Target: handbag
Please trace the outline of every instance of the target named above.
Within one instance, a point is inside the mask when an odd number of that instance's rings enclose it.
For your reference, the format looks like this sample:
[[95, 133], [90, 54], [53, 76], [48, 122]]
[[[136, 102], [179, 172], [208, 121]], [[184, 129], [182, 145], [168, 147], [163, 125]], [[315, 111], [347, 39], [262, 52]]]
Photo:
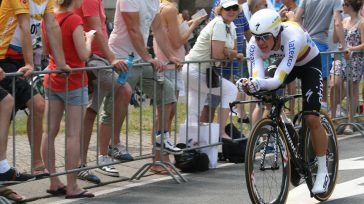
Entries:
[[210, 88], [215, 88], [220, 87], [220, 80], [219, 76], [220, 76], [217, 70], [217, 68], [215, 65], [211, 67], [206, 69], [206, 79], [207, 87]]
[[[212, 65], [212, 66], [206, 69], [206, 84], [208, 88], [215, 88], [220, 87], [220, 76], [217, 69], [216, 65]], [[210, 42], [211, 40], [210, 46], [211, 50], [210, 55], [211, 55], [210, 57], [212, 60], [212, 33], [211, 35]], [[212, 32], [214, 27], [216, 23], [216, 21], [212, 28]]]

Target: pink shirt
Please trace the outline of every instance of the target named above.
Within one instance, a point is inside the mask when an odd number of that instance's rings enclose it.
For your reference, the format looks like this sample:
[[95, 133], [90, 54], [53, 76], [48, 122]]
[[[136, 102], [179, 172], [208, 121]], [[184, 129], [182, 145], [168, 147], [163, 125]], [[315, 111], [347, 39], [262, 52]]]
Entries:
[[[80, 8], [73, 10], [76, 14], [80, 15], [83, 21], [84, 27], [85, 32], [89, 32], [90, 28], [87, 21], [87, 17], [95, 17], [95, 16], [100, 18], [102, 29], [102, 31], [105, 37], [106, 41], [108, 41], [108, 36], [105, 21], [106, 23], [106, 18], [104, 6], [102, 0], [83, 0], [83, 4]], [[105, 57], [98, 47], [97, 44], [96, 40], [94, 40], [92, 46], [92, 53], [98, 55], [102, 57]]]
[[364, 17], [364, 6], [363, 4], [361, 11], [361, 16]]

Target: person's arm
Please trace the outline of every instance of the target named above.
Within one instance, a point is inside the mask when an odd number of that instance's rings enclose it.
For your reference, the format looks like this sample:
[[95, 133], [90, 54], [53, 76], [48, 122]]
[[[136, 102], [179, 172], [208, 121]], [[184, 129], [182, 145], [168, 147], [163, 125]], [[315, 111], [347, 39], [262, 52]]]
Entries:
[[340, 11], [335, 11], [334, 14], [334, 30], [333, 41], [336, 43], [340, 42], [341, 47], [340, 49], [344, 50], [346, 47], [345, 37], [343, 29], [342, 17]]
[[83, 61], [87, 61], [91, 54], [91, 49], [92, 41], [94, 37], [94, 34], [92, 34], [86, 33], [86, 37], [85, 34], [82, 25], [80, 25], [76, 27], [72, 34], [73, 41], [78, 55], [81, 60]]
[[179, 48], [188, 42], [188, 39], [191, 34], [197, 27], [199, 25], [206, 19], [206, 15], [205, 17], [200, 17], [196, 19], [190, 20], [192, 21], [191, 26], [190, 24], [188, 28], [181, 36], [179, 29], [179, 24], [177, 16], [178, 16], [178, 10], [175, 8], [171, 6], [167, 6], [162, 10], [161, 17], [166, 22], [166, 26], [168, 31], [169, 39], [171, 43], [171, 45], [174, 49], [178, 49]]
[[[226, 29], [225, 24], [221, 22], [212, 22], [214, 23], [212, 32], [211, 49], [211, 57], [214, 59], [222, 60], [227, 59], [232, 59], [236, 58], [241, 59], [244, 57], [243, 54], [237, 52], [236, 45], [236, 34], [235, 32], [231, 32], [231, 34], [235, 40], [234, 47], [236, 47], [232, 49], [225, 46], [227, 38], [225, 37], [229, 34], [226, 31]], [[231, 28], [229, 29], [235, 29], [235, 27]]]
[[163, 28], [162, 27], [161, 19], [159, 14], [157, 14], [153, 20], [151, 27], [152, 30], [154, 34], [154, 36], [159, 46], [163, 53], [168, 59], [171, 62], [175, 64], [177, 69], [181, 68], [181, 66], [180, 59], [176, 58], [173, 54], [172, 56], [172, 48], [169, 42], [169, 41], [164, 40], [168, 38], [167, 34]]
[[100, 50], [105, 56], [106, 58], [110, 63], [112, 65], [117, 69], [122, 71], [125, 72], [128, 70], [127, 65], [123, 60], [117, 60], [115, 56], [109, 48], [106, 40], [102, 30], [102, 24], [99, 16], [88, 16], [87, 18], [86, 16], [87, 23], [91, 30], [96, 30], [95, 37], [94, 41], [95, 40]]
[[139, 13], [137, 12], [121, 12], [121, 14], [123, 18], [126, 25], [127, 31], [129, 35], [134, 48], [142, 59], [147, 62], [152, 59], [152, 58], [148, 52], [147, 48], [145, 47], [145, 43], [141, 32], [139, 26], [140, 28], [140, 24]]
[[166, 65], [165, 65], [160, 61], [152, 58], [147, 49], [145, 46], [145, 43], [141, 32], [139, 27], [140, 23], [139, 24], [140, 20], [139, 13], [137, 12], [121, 12], [121, 14], [124, 20], [129, 36], [134, 48], [141, 58], [146, 62], [147, 62], [151, 63], [153, 67], [156, 71], [160, 71], [164, 69], [165, 69]]
[[261, 56], [261, 52], [258, 47], [256, 43], [254, 37], [249, 44], [248, 47], [248, 51], [247, 55], [249, 56], [252, 69], [251, 77], [249, 79], [245, 78], [243, 78], [239, 79], [236, 83], [236, 85], [239, 91], [243, 93], [243, 92], [248, 93], [253, 93], [258, 91], [261, 89], [260, 85], [259, 80], [264, 79], [265, 75], [265, 72], [263, 64], [263, 60]]
[[66, 65], [65, 59], [63, 51], [62, 42], [61, 31], [59, 25], [55, 19], [54, 14], [52, 13], [46, 13], [44, 16], [44, 21], [47, 34], [47, 38], [49, 43], [52, 54], [54, 57], [57, 68], [57, 69], [62, 70], [67, 72], [71, 71], [71, 68]]
[[244, 34], [247, 44], [249, 42], [252, 36], [252, 34], [250, 30], [248, 30], [244, 32]]
[[4, 79], [5, 77], [5, 73], [1, 67], [0, 68], [0, 81]]
[[304, 9], [299, 7], [298, 7], [296, 12], [294, 16], [294, 21], [296, 21], [298, 23], [302, 24], [303, 20], [302, 15], [303, 17], [304, 11]]
[[26, 13], [22, 14], [20, 14], [16, 15], [21, 32], [21, 41], [22, 51], [25, 63], [26, 64], [17, 71], [20, 72], [24, 73], [25, 78], [29, 76], [32, 72], [34, 67], [33, 58], [33, 52], [31, 36], [30, 29], [30, 15]]

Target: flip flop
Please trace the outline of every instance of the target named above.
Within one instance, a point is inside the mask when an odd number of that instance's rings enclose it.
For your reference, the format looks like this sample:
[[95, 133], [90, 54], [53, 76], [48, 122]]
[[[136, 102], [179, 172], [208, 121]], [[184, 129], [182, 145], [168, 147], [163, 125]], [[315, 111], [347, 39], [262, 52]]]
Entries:
[[95, 197], [95, 195], [91, 193], [86, 190], [82, 191], [81, 193], [74, 195], [67, 195], [66, 194], [65, 199], [69, 199], [84, 198], [88, 198]]
[[64, 186], [57, 189], [58, 190], [53, 190], [47, 189], [46, 192], [54, 196], [57, 196], [66, 195], [66, 186]]
[[9, 200], [16, 201], [14, 202], [18, 202], [24, 199], [23, 198], [23, 197], [16, 192], [11, 189], [7, 188], [0, 188], [0, 196], [2, 196]]

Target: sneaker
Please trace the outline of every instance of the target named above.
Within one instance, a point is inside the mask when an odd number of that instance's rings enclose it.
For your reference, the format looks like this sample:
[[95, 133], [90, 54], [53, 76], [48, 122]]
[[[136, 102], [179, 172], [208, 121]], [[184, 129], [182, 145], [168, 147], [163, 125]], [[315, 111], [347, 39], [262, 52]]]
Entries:
[[[99, 184], [101, 181], [97, 176], [93, 174], [91, 170], [83, 170], [78, 173], [77, 178], [83, 180], [88, 181], [92, 183]], [[81, 165], [83, 166], [79, 166], [81, 167], [79, 168], [86, 167], [86, 165]]]
[[339, 105], [337, 105], [336, 112], [336, 117], [346, 117], [345, 110]]
[[133, 161], [134, 159], [126, 150], [125, 146], [120, 144], [112, 146], [110, 145], [109, 144], [108, 151], [108, 156], [110, 156], [110, 157], [120, 161]]
[[[166, 132], [165, 134], [164, 132], [164, 137], [163, 141], [164, 151], [165, 151], [171, 154], [175, 155], [179, 155], [183, 153], [182, 149], [179, 148], [172, 144], [170, 137], [168, 132]], [[159, 150], [160, 150], [162, 145], [160, 143], [162, 135], [160, 134], [156, 136], [156, 149]]]
[[312, 189], [311, 192], [314, 194], [319, 194], [327, 192], [328, 187], [330, 182], [330, 179], [327, 172], [323, 173], [319, 173], [316, 175], [316, 179]]
[[[108, 176], [119, 177], [119, 173], [118, 170], [112, 165], [108, 165], [110, 166], [104, 166], [97, 169], [96, 170], [97, 172]], [[98, 161], [99, 161], [99, 165], [105, 165], [113, 162], [111, 158], [110, 157], [106, 155], [107, 156], [100, 155]]]
[[354, 133], [353, 128], [349, 126], [346, 126], [343, 132], [344, 135], [350, 135]]
[[23, 173], [18, 172], [15, 168], [10, 168], [7, 172], [3, 173], [0, 174], [0, 184], [15, 184], [27, 181], [31, 181], [36, 179], [35, 178], [34, 176], [29, 174]]

